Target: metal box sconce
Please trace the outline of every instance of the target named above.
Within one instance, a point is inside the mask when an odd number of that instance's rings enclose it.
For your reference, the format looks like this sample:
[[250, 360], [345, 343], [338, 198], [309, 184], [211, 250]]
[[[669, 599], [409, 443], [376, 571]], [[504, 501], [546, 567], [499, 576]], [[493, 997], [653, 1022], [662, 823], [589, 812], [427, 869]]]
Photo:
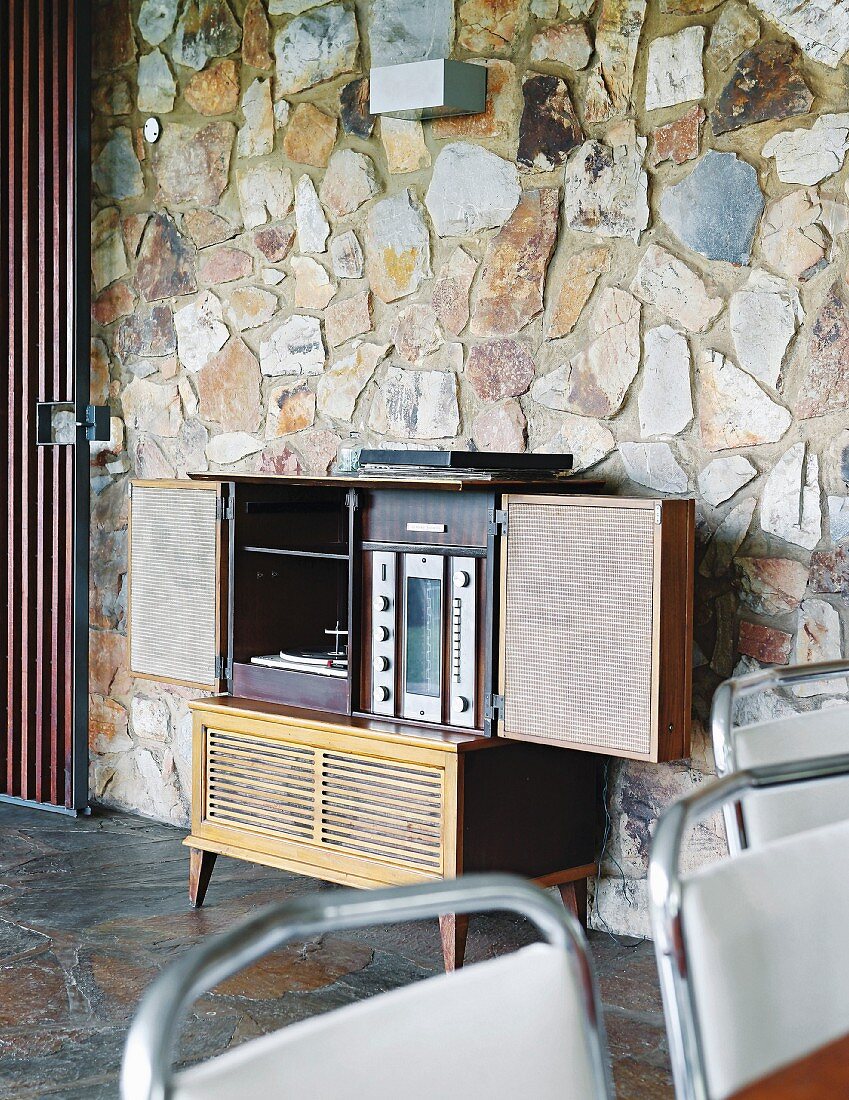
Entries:
[[373, 115], [383, 114], [405, 119], [424, 119], [444, 116], [482, 113], [486, 107], [486, 70], [485, 66], [444, 59], [436, 59], [389, 66], [373, 67], [370, 71], [370, 93], [369, 112]]

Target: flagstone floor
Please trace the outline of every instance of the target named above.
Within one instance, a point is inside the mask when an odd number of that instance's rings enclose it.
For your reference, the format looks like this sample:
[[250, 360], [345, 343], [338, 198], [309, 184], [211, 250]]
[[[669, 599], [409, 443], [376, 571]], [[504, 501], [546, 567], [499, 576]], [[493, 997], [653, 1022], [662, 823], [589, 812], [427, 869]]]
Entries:
[[[0, 805], [0, 1098], [115, 1098], [123, 1040], [140, 995], [158, 971], [196, 941], [265, 903], [334, 887], [295, 876], [219, 859], [203, 910], [191, 911], [186, 898], [187, 853], [178, 830], [130, 816], [100, 811], [79, 819]], [[441, 953], [435, 922], [341, 934], [272, 955], [246, 978], [237, 976], [196, 1004], [183, 1032], [180, 1051], [188, 1061], [209, 1056], [233, 1044], [315, 1014], [441, 971]], [[617, 943], [603, 933], [589, 934], [601, 988], [619, 1100], [648, 1100], [673, 1096], [651, 943], [628, 941]], [[515, 948], [534, 937], [529, 925], [516, 918], [496, 914], [472, 919], [466, 961], [474, 962]]]

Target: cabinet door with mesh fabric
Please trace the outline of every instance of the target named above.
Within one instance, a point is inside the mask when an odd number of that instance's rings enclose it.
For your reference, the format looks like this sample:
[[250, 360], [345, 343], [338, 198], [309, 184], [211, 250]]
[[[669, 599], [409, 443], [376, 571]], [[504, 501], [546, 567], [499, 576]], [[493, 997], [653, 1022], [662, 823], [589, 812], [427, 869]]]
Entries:
[[129, 534], [129, 647], [131, 672], [135, 675], [219, 691], [223, 689], [221, 669], [224, 640], [226, 549], [222, 542], [222, 485], [216, 482], [162, 481], [137, 481], [132, 483]]
[[[692, 588], [691, 532], [684, 521], [680, 547], [664, 542], [665, 509], [687, 518], [690, 502], [577, 497], [512, 496], [505, 499], [508, 529], [501, 546], [502, 578], [499, 681], [504, 702], [501, 735], [601, 753], [648, 760], [682, 755], [689, 728], [689, 645], [686, 640], [691, 624], [687, 590]], [[667, 732], [662, 744], [658, 734], [662, 721]]]

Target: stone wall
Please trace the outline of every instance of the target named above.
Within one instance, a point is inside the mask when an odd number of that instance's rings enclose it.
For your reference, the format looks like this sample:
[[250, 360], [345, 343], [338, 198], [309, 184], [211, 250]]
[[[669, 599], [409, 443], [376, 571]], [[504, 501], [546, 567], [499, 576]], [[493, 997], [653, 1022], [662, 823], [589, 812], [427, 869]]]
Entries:
[[[713, 771], [704, 728], [713, 686], [736, 667], [838, 655], [849, 588], [849, 290], [845, 282], [847, 112], [847, 4], [768, 0], [517, 0], [373, 0], [372, 4], [276, 0], [104, 0], [97, 15], [93, 139], [93, 399], [113, 407], [113, 439], [93, 456], [91, 748], [93, 798], [184, 825], [189, 809], [190, 732], [184, 692], [130, 679], [125, 658], [128, 478], [185, 476], [191, 470], [326, 471], [352, 429], [369, 443], [421, 441], [504, 450], [573, 451], [578, 465], [629, 493], [695, 494], [698, 500], [696, 724], [692, 760], [662, 767], [612, 764], [609, 777], [610, 835], [596, 921], [618, 930], [646, 930], [645, 876], [648, 839], [658, 811]], [[488, 107], [483, 115], [421, 123], [367, 116], [367, 66], [452, 52], [488, 67]], [[692, 864], [722, 852], [722, 827], [712, 821], [693, 838]], [[806, 694], [759, 704], [770, 714], [819, 705], [824, 699]], [[160, 142], [146, 145], [139, 128], [149, 114], [163, 123]]]

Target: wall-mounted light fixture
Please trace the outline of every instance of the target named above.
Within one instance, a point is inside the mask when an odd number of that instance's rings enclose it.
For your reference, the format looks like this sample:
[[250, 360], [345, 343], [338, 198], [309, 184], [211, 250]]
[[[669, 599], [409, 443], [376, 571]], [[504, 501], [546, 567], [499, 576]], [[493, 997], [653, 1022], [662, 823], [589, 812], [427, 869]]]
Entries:
[[485, 110], [487, 69], [483, 66], [446, 59], [435, 59], [388, 66], [373, 67], [370, 71], [370, 95], [369, 112], [373, 115], [383, 114], [406, 119], [424, 119], [444, 116], [481, 113]]

